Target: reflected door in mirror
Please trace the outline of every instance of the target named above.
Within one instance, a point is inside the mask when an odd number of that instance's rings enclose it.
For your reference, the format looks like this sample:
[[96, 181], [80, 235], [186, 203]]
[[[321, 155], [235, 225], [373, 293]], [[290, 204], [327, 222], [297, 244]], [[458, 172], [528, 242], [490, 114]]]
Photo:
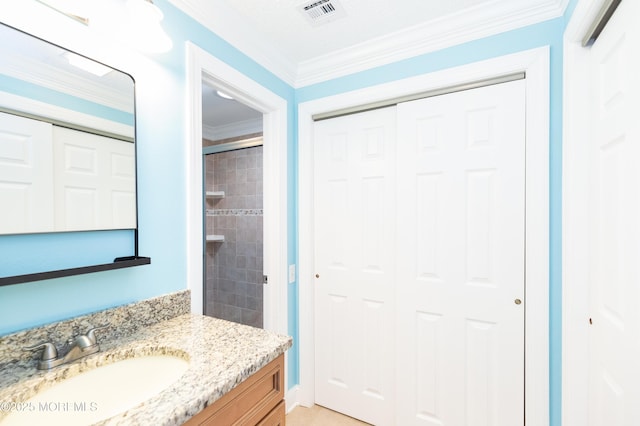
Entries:
[[132, 229], [136, 227], [135, 158], [134, 143], [66, 128], [35, 120], [0, 112], [0, 197], [3, 207], [0, 211], [0, 234], [76, 231], [100, 229]]

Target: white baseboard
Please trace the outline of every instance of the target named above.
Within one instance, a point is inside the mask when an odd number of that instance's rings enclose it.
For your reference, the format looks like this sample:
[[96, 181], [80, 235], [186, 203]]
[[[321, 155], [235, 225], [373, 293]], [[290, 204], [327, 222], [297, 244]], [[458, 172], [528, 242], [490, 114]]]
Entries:
[[294, 409], [299, 405], [299, 400], [298, 396], [299, 390], [299, 385], [295, 385], [295, 386], [285, 392], [285, 407], [287, 413], [291, 412]]

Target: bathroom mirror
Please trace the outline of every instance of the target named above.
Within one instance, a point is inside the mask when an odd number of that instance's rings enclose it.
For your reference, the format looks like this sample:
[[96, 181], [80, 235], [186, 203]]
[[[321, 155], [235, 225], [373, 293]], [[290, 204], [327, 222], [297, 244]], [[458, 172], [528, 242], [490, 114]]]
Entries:
[[0, 235], [123, 229], [137, 229], [136, 194], [135, 121], [134, 82], [132, 76], [0, 23], [0, 135]]

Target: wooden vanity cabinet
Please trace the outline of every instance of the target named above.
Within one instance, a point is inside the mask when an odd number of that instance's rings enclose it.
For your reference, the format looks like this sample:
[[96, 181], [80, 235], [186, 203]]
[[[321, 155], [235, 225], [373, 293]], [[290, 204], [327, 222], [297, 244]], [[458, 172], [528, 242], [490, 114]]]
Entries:
[[280, 356], [252, 375], [218, 400], [183, 424], [189, 426], [201, 425], [214, 426], [239, 425], [246, 426], [285, 426], [284, 381], [284, 354]]

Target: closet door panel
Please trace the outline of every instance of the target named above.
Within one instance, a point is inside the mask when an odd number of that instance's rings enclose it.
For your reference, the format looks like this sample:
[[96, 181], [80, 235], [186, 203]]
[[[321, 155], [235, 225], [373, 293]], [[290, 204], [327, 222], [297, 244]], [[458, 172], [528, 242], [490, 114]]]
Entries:
[[0, 201], [3, 207], [0, 211], [0, 234], [50, 232], [54, 230], [53, 211], [53, 159], [51, 124], [6, 113], [0, 113]]
[[395, 107], [318, 122], [315, 127], [315, 170], [314, 207], [316, 244], [315, 263], [317, 277], [315, 281], [316, 403], [375, 424], [391, 424], [393, 418], [394, 388], [393, 359], [394, 331], [394, 306], [395, 176]]
[[524, 184], [525, 172], [524, 81], [518, 81], [398, 104], [397, 205], [396, 295], [397, 341], [397, 425], [477, 425], [510, 426], [524, 423]]

